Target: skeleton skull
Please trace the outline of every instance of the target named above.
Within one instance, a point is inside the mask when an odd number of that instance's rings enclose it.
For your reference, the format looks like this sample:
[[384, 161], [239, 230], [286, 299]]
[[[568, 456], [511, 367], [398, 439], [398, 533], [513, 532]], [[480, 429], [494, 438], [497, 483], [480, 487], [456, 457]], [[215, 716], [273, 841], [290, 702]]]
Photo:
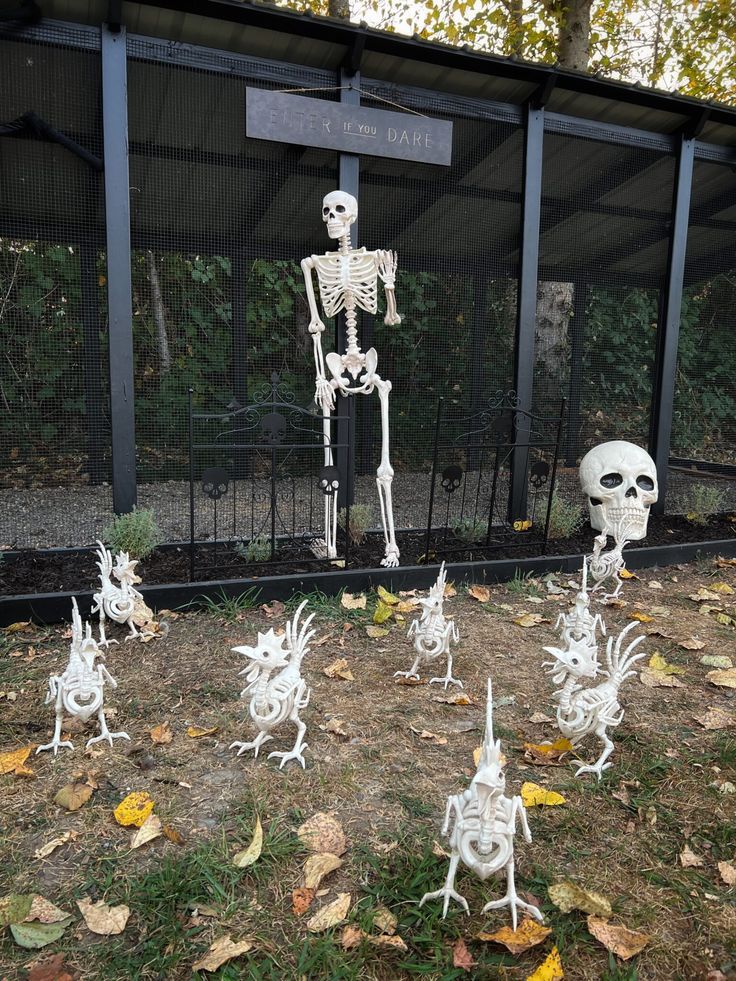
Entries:
[[588, 498], [591, 527], [597, 531], [612, 535], [617, 543], [643, 539], [646, 535], [650, 507], [658, 498], [657, 472], [654, 462], [645, 450], [629, 442], [617, 440], [600, 444], [588, 452], [581, 461], [579, 473], [582, 490]]
[[333, 191], [324, 196], [322, 212], [323, 220], [327, 225], [327, 231], [330, 239], [339, 239], [349, 234], [350, 227], [357, 218], [358, 214], [358, 202], [352, 195], [342, 191]]

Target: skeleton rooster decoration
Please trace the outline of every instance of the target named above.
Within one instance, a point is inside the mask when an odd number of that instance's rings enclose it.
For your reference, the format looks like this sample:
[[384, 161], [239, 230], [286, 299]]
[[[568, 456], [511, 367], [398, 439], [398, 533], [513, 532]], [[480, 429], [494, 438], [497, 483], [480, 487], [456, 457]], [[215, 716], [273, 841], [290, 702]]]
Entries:
[[607, 628], [599, 612], [594, 615], [590, 613], [590, 599], [587, 589], [587, 576], [588, 564], [586, 556], [583, 561], [582, 580], [581, 590], [577, 595], [573, 606], [568, 613], [560, 612], [554, 628], [558, 631], [562, 626], [561, 635], [562, 642], [565, 647], [574, 641], [584, 640], [589, 644], [595, 644], [597, 630], [605, 637]]
[[[557, 702], [557, 724], [562, 735], [568, 738], [575, 747], [590, 734], [595, 734], [603, 744], [603, 749], [595, 764], [584, 764], [576, 759], [576, 776], [585, 773], [594, 773], [600, 781], [603, 771], [613, 765], [607, 761], [615, 747], [606, 730], [617, 727], [623, 720], [624, 712], [619, 701], [619, 690], [624, 681], [636, 674], [632, 668], [633, 664], [645, 656], [644, 652], [632, 653], [645, 638], [644, 634], [636, 637], [622, 651], [622, 647], [631, 630], [639, 626], [634, 620], [621, 631], [614, 642], [613, 636], [608, 638], [606, 649], [606, 668], [600, 669], [598, 658], [598, 645], [588, 633], [577, 638], [571, 637], [565, 649], [545, 646], [545, 651], [553, 656], [554, 662], [544, 662], [555, 684], [563, 686], [554, 695]], [[595, 680], [601, 674], [607, 680], [585, 689], [579, 682], [583, 679]]]
[[297, 737], [291, 752], [270, 752], [269, 757], [281, 758], [280, 769], [291, 759], [297, 759], [305, 769], [303, 753], [307, 746], [303, 741], [306, 727], [299, 714], [309, 703], [310, 691], [301, 675], [301, 663], [309, 648], [308, 644], [316, 631], [308, 629], [315, 614], [310, 615], [300, 627], [299, 618], [307, 603], [306, 599], [298, 608], [292, 621], [286, 623], [286, 633], [277, 636], [271, 628], [266, 634], [259, 633], [256, 645], [231, 648], [234, 652], [244, 655], [252, 661], [239, 673], [245, 675], [248, 683], [241, 693], [241, 699], [249, 698], [249, 713], [258, 730], [256, 738], [250, 742], [233, 742], [229, 748], [238, 747], [238, 756], [253, 748], [257, 757], [261, 745], [272, 738], [271, 731], [288, 720], [297, 726]]
[[[101, 587], [99, 591], [93, 594], [94, 605], [91, 613], [99, 612], [102, 643], [106, 646], [109, 642], [104, 639], [104, 626], [106, 618], [122, 625], [127, 625], [130, 630], [126, 640], [139, 637], [145, 640], [149, 640], [160, 632], [167, 633], [160, 630], [161, 625], [155, 621], [153, 611], [147, 606], [142, 594], [134, 587], [142, 581], [135, 571], [137, 560], [131, 560], [128, 553], [122, 551], [116, 555], [114, 566], [111, 552], [98, 540], [97, 562]], [[119, 586], [112, 581], [113, 576], [119, 581]]]
[[[304, 258], [301, 262], [310, 314], [309, 331], [312, 336], [316, 373], [315, 401], [322, 411], [326, 469], [334, 466], [331, 445], [331, 415], [334, 410], [336, 392], [344, 397], [378, 391], [381, 409], [381, 458], [376, 477], [385, 542], [384, 566], [398, 566], [399, 552], [395, 535], [392, 498], [393, 469], [389, 457], [389, 397], [391, 382], [381, 378], [377, 372], [378, 356], [374, 347], [363, 353], [358, 342], [356, 313], [359, 309], [372, 314], [377, 312], [378, 279], [382, 282], [386, 297], [386, 314], [383, 321], [388, 325], [400, 324], [401, 318], [397, 311], [394, 292], [397, 263], [396, 253], [388, 250], [371, 250], [351, 248], [351, 226], [358, 216], [358, 204], [353, 196], [341, 191], [334, 191], [324, 196], [322, 214], [330, 238], [340, 242], [336, 251]], [[332, 317], [344, 311], [346, 322], [346, 349], [344, 355], [334, 352], [324, 355], [321, 340], [325, 325], [319, 314], [312, 275], [316, 271], [320, 297], [325, 316]], [[325, 545], [328, 558], [336, 558], [336, 494], [325, 492]], [[332, 377], [328, 379], [326, 368]]]
[[126, 732], [111, 733], [108, 729], [104, 711], [104, 690], [106, 683], [115, 690], [117, 683], [103, 664], [95, 664], [96, 657], [104, 657], [100, 649], [100, 643], [104, 641], [104, 633], [100, 629], [100, 642], [93, 638], [90, 624], [86, 623], [84, 631], [76, 600], [73, 600], [72, 639], [68, 664], [62, 675], [51, 675], [45, 704], [53, 703], [55, 707], [55, 725], [53, 738], [50, 743], [38, 747], [37, 753], [53, 748], [54, 756], [61, 747], [73, 749], [71, 741], [61, 741], [61, 730], [64, 711], [86, 723], [96, 712], [100, 727], [100, 734], [88, 740], [86, 747], [106, 739], [111, 745], [115, 738], [130, 739]]
[[452, 677], [452, 661], [451, 644], [459, 643], [459, 633], [453, 621], [445, 618], [443, 611], [446, 571], [443, 561], [436, 581], [430, 589], [428, 597], [418, 601], [423, 608], [419, 619], [413, 619], [407, 637], [413, 637], [416, 656], [412, 667], [407, 671], [396, 671], [393, 677], [419, 678], [418, 672], [422, 663], [433, 661], [442, 655], [447, 656], [447, 671], [444, 677], [431, 678], [430, 683], [442, 683], [446, 691], [449, 683], [463, 688], [463, 683]]
[[442, 834], [449, 837], [451, 848], [450, 864], [444, 886], [438, 891], [426, 893], [420, 902], [420, 907], [428, 900], [443, 897], [443, 918], [447, 915], [450, 899], [454, 900], [469, 912], [467, 900], [454, 889], [454, 881], [460, 861], [484, 881], [505, 868], [507, 893], [502, 899], [488, 902], [481, 912], [510, 906], [513, 928], [517, 927], [517, 910], [525, 910], [540, 922], [544, 919], [538, 908], [520, 899], [516, 892], [514, 872], [514, 842], [517, 814], [520, 819], [525, 840], [531, 843], [531, 835], [523, 802], [519, 796], [505, 797], [505, 778], [499, 740], [494, 740], [492, 726], [492, 685], [489, 677], [488, 682], [485, 736], [476, 772], [468, 789], [462, 793], [448, 798]]

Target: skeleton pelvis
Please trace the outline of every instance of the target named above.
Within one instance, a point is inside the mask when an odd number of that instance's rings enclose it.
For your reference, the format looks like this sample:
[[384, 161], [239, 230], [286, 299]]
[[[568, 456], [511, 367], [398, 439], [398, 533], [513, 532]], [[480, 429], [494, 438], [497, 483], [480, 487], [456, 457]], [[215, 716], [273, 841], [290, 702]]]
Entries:
[[326, 364], [334, 379], [339, 383], [344, 388], [346, 372], [355, 380], [364, 372], [366, 373], [360, 382], [366, 382], [375, 373], [378, 359], [376, 349], [372, 348], [365, 352], [349, 352], [341, 355], [336, 352], [332, 352], [326, 356]]
[[66, 693], [65, 706], [71, 714], [78, 717], [81, 721], [86, 723], [90, 717], [94, 714], [102, 707], [103, 698], [101, 687], [90, 692], [82, 692], [78, 690], [72, 690]]
[[476, 826], [468, 828], [463, 828], [459, 836], [458, 849], [462, 861], [467, 867], [472, 869], [479, 878], [484, 881], [506, 865], [512, 853], [508, 833], [494, 833], [490, 848], [487, 853], [480, 852], [478, 848], [480, 829]]

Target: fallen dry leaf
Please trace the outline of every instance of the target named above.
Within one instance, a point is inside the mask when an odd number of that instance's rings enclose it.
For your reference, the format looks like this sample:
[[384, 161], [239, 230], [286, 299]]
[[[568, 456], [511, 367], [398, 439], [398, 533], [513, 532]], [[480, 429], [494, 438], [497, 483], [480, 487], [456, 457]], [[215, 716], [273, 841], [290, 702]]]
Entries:
[[736, 688], [736, 668], [729, 668], [729, 669], [709, 671], [706, 675], [707, 680], [716, 686], [732, 688]]
[[464, 691], [460, 691], [449, 695], [441, 695], [433, 696], [432, 700], [442, 704], [467, 706], [475, 704], [475, 702], [470, 694]]
[[38, 894], [34, 894], [31, 903], [30, 907], [24, 919], [24, 922], [30, 922], [36, 920], [45, 924], [52, 924], [70, 920], [71, 918], [67, 912], [61, 909], [44, 897]]
[[348, 666], [348, 661], [344, 658], [339, 658], [323, 669], [323, 673], [329, 678], [333, 679], [337, 678], [342, 680], [351, 681], [355, 680]]
[[24, 621], [12, 623], [6, 627], [2, 628], [5, 633], [13, 634], [14, 633], [19, 633], [23, 631], [27, 628], [31, 626], [31, 621]]
[[536, 712], [527, 720], [531, 723], [537, 724], [546, 723], [551, 723], [555, 721], [553, 718], [548, 716], [540, 712]]
[[372, 924], [373, 928], [383, 934], [391, 935], [395, 934], [398, 923], [397, 917], [389, 910], [383, 906], [379, 906], [374, 913]]
[[177, 829], [168, 824], [163, 826], [162, 831], [163, 835], [171, 842], [179, 846], [185, 844], [185, 839]]
[[469, 596], [481, 603], [486, 603], [490, 601], [490, 591], [488, 587], [480, 585], [471, 585], [467, 591]]
[[694, 716], [696, 721], [707, 730], [718, 730], [736, 727], [736, 714], [719, 707], [710, 707], [703, 716]]
[[393, 679], [395, 684], [403, 686], [415, 686], [427, 684], [427, 680], [416, 677], [409, 677], [404, 676]]
[[525, 628], [533, 627], [542, 623], [549, 623], [550, 620], [537, 613], [531, 613], [525, 612], [513, 620], [515, 624]]
[[720, 861], [717, 866], [721, 877], [724, 883], [730, 887], [731, 886], [736, 885], [736, 866], [732, 863], [724, 861]]
[[608, 918], [612, 912], [610, 903], [605, 897], [598, 893], [586, 890], [571, 881], [563, 881], [563, 882], [551, 885], [548, 889], [548, 893], [551, 900], [562, 912], [567, 913], [577, 909], [587, 913], [599, 915]]
[[446, 745], [448, 741], [446, 737], [442, 737], [435, 733], [425, 729], [420, 730], [411, 725], [410, 727], [411, 731], [417, 735], [422, 739], [426, 741], [431, 742], [437, 745]]
[[77, 905], [89, 930], [98, 935], [107, 936], [118, 935], [124, 931], [130, 915], [130, 909], [127, 905], [109, 906], [102, 901], [94, 903], [87, 896], [81, 900], [77, 900]]
[[271, 619], [275, 617], [280, 617], [285, 612], [286, 608], [285, 604], [281, 601], [277, 600], [273, 600], [268, 604], [262, 604], [260, 608], [267, 618]]
[[447, 582], [444, 587], [443, 598], [451, 598], [457, 596], [457, 590], [455, 586], [454, 582]]
[[522, 800], [525, 807], [544, 806], [551, 806], [560, 805], [565, 803], [565, 799], [561, 794], [546, 789], [533, 782], [526, 782], [522, 785], [521, 792]]
[[459, 938], [452, 947], [453, 953], [453, 966], [469, 972], [477, 963], [472, 957], [463, 939]]
[[315, 895], [315, 888], [300, 887], [294, 889], [292, 893], [292, 912], [297, 916], [301, 916], [308, 910]]
[[397, 950], [403, 952], [407, 951], [407, 946], [403, 939], [397, 935], [392, 935], [382, 934], [378, 936], [368, 938], [370, 944], [375, 947], [382, 949]]
[[682, 648], [688, 650], [695, 650], [695, 651], [703, 649], [706, 646], [705, 643], [695, 638], [689, 638], [685, 640], [680, 642], [679, 645]]
[[336, 856], [341, 856], [345, 852], [347, 847], [345, 835], [340, 822], [330, 813], [318, 812], [301, 825], [297, 830], [297, 835], [308, 850], [320, 854], [329, 853]]
[[236, 853], [233, 858], [232, 864], [239, 868], [245, 868], [253, 864], [261, 855], [263, 843], [263, 832], [260, 818], [256, 816], [256, 821], [252, 840], [250, 844], [247, 848]]
[[624, 568], [619, 571], [619, 578], [626, 580], [639, 579], [637, 575]]
[[361, 944], [368, 936], [361, 928], [353, 924], [344, 927], [341, 939], [341, 945], [344, 950], [352, 949]]
[[154, 744], [167, 744], [171, 742], [173, 738], [173, 734], [167, 721], [152, 728], [149, 733], [151, 739]]
[[25, 762], [33, 749], [35, 745], [31, 744], [16, 750], [5, 752], [0, 754], [0, 774], [11, 774], [25, 776], [32, 772], [30, 769], [24, 766]]
[[189, 738], [199, 738], [215, 734], [219, 731], [219, 726], [207, 727], [189, 726], [186, 733]]
[[683, 849], [679, 856], [680, 863], [683, 868], [700, 867], [704, 866], [704, 860], [693, 852], [687, 844]]
[[554, 946], [549, 954], [539, 967], [530, 975], [526, 979], [526, 981], [561, 981], [564, 977], [564, 973], [558, 948]]
[[192, 971], [215, 971], [226, 962], [240, 956], [253, 948], [253, 941], [247, 939], [236, 943], [228, 935], [217, 938], [202, 957], [192, 965]]
[[648, 623], [653, 621], [653, 617], [649, 615], [639, 611], [635, 611], [629, 615], [630, 619], [643, 623]]
[[345, 723], [341, 719], [335, 718], [331, 718], [326, 724], [318, 726], [321, 730], [341, 736], [345, 737], [348, 735], [344, 727]]
[[76, 972], [72, 973], [73, 968], [68, 969], [64, 962], [65, 953], [57, 953], [43, 960], [27, 965], [29, 972], [27, 977], [27, 981], [73, 981], [77, 975]]
[[394, 613], [394, 609], [388, 604], [379, 599], [373, 615], [373, 623], [381, 625], [393, 617]]
[[569, 739], [563, 737], [558, 739], [553, 743], [534, 744], [532, 743], [524, 743], [525, 759], [537, 765], [562, 765], [562, 761], [566, 755], [573, 750], [573, 746]]
[[162, 835], [162, 824], [160, 818], [154, 814], [150, 814], [143, 823], [131, 836], [130, 849], [134, 850]]
[[647, 666], [640, 671], [639, 677], [642, 684], [649, 688], [662, 687], [685, 687], [684, 682], [680, 681], [677, 675], [685, 673], [685, 669], [668, 663], [660, 653], [656, 652], [651, 657]]
[[722, 582], [719, 582], [711, 584], [710, 589], [715, 593], [719, 594], [734, 595], [734, 589], [729, 584]]
[[69, 811], [75, 811], [81, 808], [90, 798], [93, 792], [93, 788], [86, 783], [76, 782], [75, 783], [66, 785], [58, 791], [54, 798], [54, 803], [65, 808]]
[[624, 926], [611, 924], [607, 920], [591, 914], [587, 919], [587, 926], [590, 933], [608, 950], [615, 954], [623, 960], [628, 960], [642, 951], [652, 938], [644, 933], [631, 930]]
[[685, 669], [667, 662], [665, 658], [657, 651], [651, 657], [648, 663], [649, 669], [671, 675], [679, 675], [687, 673]]
[[476, 935], [476, 939], [485, 942], [491, 942], [503, 945], [513, 954], [519, 954], [544, 941], [551, 932], [551, 928], [546, 927], [531, 918], [525, 918], [516, 930], [507, 926], [499, 929], [492, 933], [482, 932]]
[[117, 823], [123, 826], [134, 826], [140, 828], [152, 812], [154, 807], [154, 802], [146, 791], [137, 791], [127, 795], [114, 810], [114, 815]]
[[714, 668], [727, 669], [733, 667], [733, 662], [731, 658], [725, 655], [706, 655], [700, 658], [700, 664]]
[[342, 922], [346, 917], [351, 905], [351, 897], [349, 893], [340, 893], [335, 900], [320, 909], [307, 923], [307, 929], [312, 933], [322, 932], [335, 926]]
[[391, 631], [387, 628], [370, 624], [365, 627], [365, 631], [368, 636], [373, 639], [379, 639], [387, 636]]
[[366, 609], [367, 598], [365, 594], [355, 595], [345, 591], [341, 596], [341, 604], [343, 608], [351, 610], [362, 609]]
[[34, 852], [35, 859], [42, 859], [47, 857], [55, 851], [60, 846], [74, 839], [78, 836], [78, 832], [74, 831], [67, 831], [62, 835], [49, 841]]
[[317, 889], [324, 877], [341, 866], [343, 863], [342, 859], [332, 852], [320, 852], [309, 857], [305, 865], [305, 886], [310, 889]]

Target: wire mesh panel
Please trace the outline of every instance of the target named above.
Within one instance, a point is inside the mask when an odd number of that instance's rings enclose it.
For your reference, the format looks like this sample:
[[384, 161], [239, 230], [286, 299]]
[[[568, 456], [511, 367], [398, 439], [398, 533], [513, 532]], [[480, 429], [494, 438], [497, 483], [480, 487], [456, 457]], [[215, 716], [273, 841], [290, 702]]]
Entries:
[[[265, 78], [260, 64], [221, 52], [206, 68], [195, 51], [181, 50], [162, 64], [160, 43], [129, 37], [129, 119], [135, 346], [139, 500], [155, 507], [169, 539], [188, 538], [188, 500], [186, 460], [187, 392], [192, 386], [196, 406], [238, 408], [275, 371], [303, 405], [313, 398], [315, 375], [300, 260], [326, 238], [321, 218], [321, 199], [337, 182], [337, 154], [245, 138], [245, 89], [247, 85], [280, 89], [293, 87], [293, 70], [284, 66], [282, 78], [275, 66]], [[302, 86], [325, 89], [309, 95], [335, 99], [334, 74], [302, 71]]]
[[722, 478], [736, 476], [730, 468], [736, 466], [736, 351], [733, 340], [736, 330], [736, 176], [732, 165], [697, 159], [694, 166], [679, 344], [671, 445], [671, 458], [676, 467], [671, 471], [672, 510], [714, 512], [736, 506], [736, 483]]
[[573, 467], [592, 445], [618, 437], [646, 446], [648, 442], [656, 334], [667, 263], [675, 159], [645, 145], [622, 146], [558, 132], [545, 134], [535, 362], [535, 405], [539, 411], [552, 398], [568, 395], [568, 425], [565, 456], [570, 472], [560, 481], [571, 488], [576, 479]]
[[[439, 395], [466, 407], [481, 404], [491, 393], [512, 387], [514, 328], [518, 261], [522, 135], [517, 123], [501, 119], [473, 118], [469, 109], [459, 106], [453, 110], [453, 99], [363, 81], [363, 104], [381, 109], [386, 103], [370, 99], [369, 92], [412, 111], [453, 120], [453, 163], [446, 167], [367, 157], [361, 157], [359, 245], [398, 251], [397, 303], [402, 319], [401, 326], [385, 326], [382, 307], [373, 322], [364, 316], [361, 328], [362, 348], [377, 347], [379, 374], [392, 382], [390, 418], [396, 523], [401, 527], [420, 527], [426, 519], [435, 409]], [[375, 501], [374, 475], [382, 442], [378, 399], [357, 398], [356, 446], [358, 472], [357, 499], [364, 502]]]
[[104, 208], [100, 108], [99, 33], [51, 26], [41, 35], [0, 34], [0, 344], [3, 354], [0, 364], [0, 543], [20, 547], [83, 545], [94, 541], [111, 516], [109, 396], [105, 302]]

